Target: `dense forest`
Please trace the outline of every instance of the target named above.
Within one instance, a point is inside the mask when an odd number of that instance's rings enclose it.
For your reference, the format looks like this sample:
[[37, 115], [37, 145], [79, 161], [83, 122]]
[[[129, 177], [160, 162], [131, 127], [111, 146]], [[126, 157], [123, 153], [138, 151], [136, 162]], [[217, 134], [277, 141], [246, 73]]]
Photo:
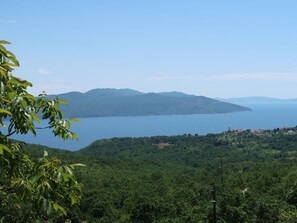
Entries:
[[75, 222], [135, 222], [139, 223], [160, 222], [226, 222], [230, 223], [249, 222], [296, 222], [297, 216], [297, 127], [260, 131], [248, 130], [231, 130], [220, 134], [196, 135], [184, 135], [167, 137], [163, 136], [136, 138], [115, 138], [96, 141], [87, 147], [75, 152], [53, 149], [37, 145], [28, 145], [24, 148], [34, 157], [41, 157], [45, 149], [51, 157], [60, 157], [66, 164], [77, 162], [86, 164], [87, 168], [81, 168], [75, 172], [76, 178], [84, 184], [82, 201], [76, 205], [68, 218]]

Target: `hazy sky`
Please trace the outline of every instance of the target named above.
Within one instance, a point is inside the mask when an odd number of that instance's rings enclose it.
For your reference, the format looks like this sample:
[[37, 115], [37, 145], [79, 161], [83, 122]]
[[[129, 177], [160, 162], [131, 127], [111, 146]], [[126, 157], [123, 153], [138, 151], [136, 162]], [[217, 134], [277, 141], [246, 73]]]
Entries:
[[32, 93], [37, 94], [44, 90], [51, 94], [72, 91], [87, 91], [94, 88], [130, 88], [146, 92], [180, 91], [193, 94], [224, 98], [255, 95], [288, 98], [297, 97], [297, 0], [291, 0], [8, 0], [0, 0], [1, 9], [0, 18], [0, 38], [14, 43], [9, 47], [18, 57], [22, 66], [14, 73], [19, 77], [29, 80], [33, 83]]

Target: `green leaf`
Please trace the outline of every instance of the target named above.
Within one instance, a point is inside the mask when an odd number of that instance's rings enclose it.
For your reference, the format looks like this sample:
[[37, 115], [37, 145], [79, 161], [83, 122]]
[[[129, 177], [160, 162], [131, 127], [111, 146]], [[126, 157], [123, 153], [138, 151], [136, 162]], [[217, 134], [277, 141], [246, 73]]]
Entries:
[[11, 153], [11, 150], [6, 146], [2, 144], [0, 144], [0, 155], [2, 155], [4, 150], [8, 152], [9, 153]]
[[70, 174], [68, 178], [72, 177], [70, 175], [71, 175], [73, 175], [73, 173], [71, 169], [72, 168], [67, 167], [69, 166], [64, 166], [65, 171], [66, 171]]
[[21, 79], [16, 77], [12, 77], [9, 81], [9, 83], [14, 83], [12, 84], [20, 85], [26, 87], [30, 87], [28, 86], [32, 87], [32, 83], [28, 82], [29, 81], [23, 80]]
[[62, 173], [63, 180], [66, 182], [70, 181], [69, 180], [69, 178], [70, 174]]
[[36, 99], [33, 95], [29, 94], [27, 94], [23, 96], [25, 98], [31, 101], [36, 101]]
[[69, 121], [76, 122], [80, 122], [80, 120], [75, 118], [69, 118]]
[[65, 120], [65, 124], [67, 125], [63, 127], [66, 127], [68, 129], [70, 129], [71, 125], [70, 122]]
[[71, 205], [72, 205], [78, 202], [78, 200], [75, 196], [71, 195], [70, 194]]
[[81, 163], [76, 163], [74, 164], [70, 164], [69, 167], [73, 169], [75, 169], [75, 167], [85, 167], [87, 166]]
[[44, 153], [43, 157], [47, 157], [48, 156], [48, 152], [45, 150], [44, 149]]
[[61, 212], [65, 215], [66, 215], [66, 212], [64, 208], [58, 204], [57, 203], [53, 203], [53, 207], [56, 212], [60, 211]]
[[68, 104], [68, 102], [66, 100], [60, 99], [57, 101], [62, 104]]
[[0, 108], [0, 113], [9, 114], [7, 115], [12, 115], [11, 112], [4, 109]]
[[5, 57], [7, 57], [7, 50], [4, 46], [0, 45], [0, 50], [1, 54]]
[[71, 138], [74, 139], [78, 140], [78, 138], [77, 134], [76, 134], [72, 132], [71, 134]]
[[8, 57], [16, 66], [20, 66], [19, 62], [18, 61], [15, 57], [11, 56], [9, 57]]
[[0, 44], [12, 44], [9, 42], [4, 40], [0, 40]]
[[16, 58], [16, 57], [11, 51], [7, 50], [6, 51], [7, 54]]
[[52, 212], [52, 205], [50, 201], [48, 205], [47, 212], [46, 210], [47, 215], [50, 215]]
[[17, 65], [15, 64], [9, 63], [6, 63], [2, 64], [2, 66], [13, 67], [17, 67]]
[[37, 114], [32, 114], [32, 116], [33, 120], [37, 121], [39, 124], [41, 122]]
[[0, 74], [4, 76], [5, 76], [7, 75], [7, 71], [6, 71], [2, 69], [1, 68], [0, 66]]
[[5, 88], [5, 86], [3, 82], [0, 82], [0, 90], [1, 94], [4, 94]]

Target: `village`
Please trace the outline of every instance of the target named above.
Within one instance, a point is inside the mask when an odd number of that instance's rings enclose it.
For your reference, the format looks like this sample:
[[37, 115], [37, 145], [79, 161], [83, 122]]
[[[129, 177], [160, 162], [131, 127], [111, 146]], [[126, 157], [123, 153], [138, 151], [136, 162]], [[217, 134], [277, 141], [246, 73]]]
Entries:
[[297, 127], [293, 127], [295, 128], [278, 128], [270, 130], [266, 130], [258, 129], [259, 130], [251, 129], [245, 129], [247, 130], [241, 129], [234, 129], [228, 128], [230, 129], [226, 132], [224, 133], [230, 134], [234, 136], [236, 136], [244, 134], [247, 135], [245, 134], [260, 136], [271, 136], [275, 134], [292, 135], [296, 135], [297, 133]]

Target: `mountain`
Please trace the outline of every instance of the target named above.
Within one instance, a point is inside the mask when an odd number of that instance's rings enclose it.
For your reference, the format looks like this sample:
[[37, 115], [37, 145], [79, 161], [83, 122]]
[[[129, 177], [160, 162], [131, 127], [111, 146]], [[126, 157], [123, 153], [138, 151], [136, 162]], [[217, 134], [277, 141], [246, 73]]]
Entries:
[[218, 100], [230, 103], [241, 104], [264, 104], [281, 103], [297, 103], [297, 98], [287, 99], [282, 99], [269, 97], [251, 96], [252, 97], [247, 97], [235, 98], [223, 99], [219, 98], [216, 100]]
[[61, 107], [66, 117], [97, 117], [120, 116], [136, 116], [159, 115], [190, 114], [213, 114], [228, 113], [242, 111], [249, 111], [251, 109], [237, 105], [216, 100], [202, 96], [189, 95], [179, 92], [148, 93], [144, 93], [129, 89], [94, 89], [85, 93], [75, 92], [71, 92], [63, 94], [49, 96], [53, 97], [57, 96], [68, 101], [69, 104]]

